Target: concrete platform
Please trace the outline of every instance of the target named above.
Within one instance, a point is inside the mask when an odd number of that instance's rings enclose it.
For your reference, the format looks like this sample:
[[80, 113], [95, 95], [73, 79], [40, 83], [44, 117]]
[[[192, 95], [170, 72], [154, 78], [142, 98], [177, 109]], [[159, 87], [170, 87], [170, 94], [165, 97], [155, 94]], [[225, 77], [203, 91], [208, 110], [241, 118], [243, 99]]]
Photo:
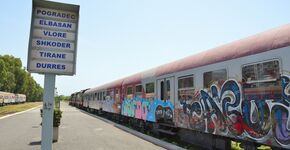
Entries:
[[[60, 128], [59, 134], [60, 134], [58, 142], [53, 144], [53, 149], [60, 150], [117, 150], [115, 149], [124, 150], [134, 150], [138, 149], [151, 150], [160, 150], [165, 148], [160, 147], [142, 139], [137, 137], [118, 128], [113, 124], [104, 121], [95, 117], [82, 112], [75, 108], [69, 106], [65, 103], [61, 103], [61, 108], [63, 111], [63, 116]], [[40, 124], [41, 120], [39, 108], [27, 112], [6, 118], [0, 120], [0, 150], [23, 150], [40, 149], [41, 132], [41, 128]]]

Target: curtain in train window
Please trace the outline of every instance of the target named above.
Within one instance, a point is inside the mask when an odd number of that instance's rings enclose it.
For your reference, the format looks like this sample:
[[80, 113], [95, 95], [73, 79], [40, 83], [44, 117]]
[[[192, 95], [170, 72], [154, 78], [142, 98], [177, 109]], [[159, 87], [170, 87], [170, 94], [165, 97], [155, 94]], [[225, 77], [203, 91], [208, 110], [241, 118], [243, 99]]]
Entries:
[[210, 88], [211, 85], [214, 84], [221, 86], [227, 78], [227, 73], [226, 69], [219, 69], [221, 70], [209, 71], [211, 72], [206, 72], [203, 74], [204, 84], [204, 88]]
[[178, 100], [182, 102], [191, 101], [189, 102], [193, 101], [194, 93], [195, 92], [194, 87], [194, 80], [193, 75], [188, 75], [190, 76], [179, 77], [178, 80]]
[[279, 61], [277, 60], [272, 60], [274, 61], [262, 62], [260, 63], [243, 66], [242, 70], [243, 84], [244, 94], [244, 98], [248, 100], [267, 99], [280, 99], [281, 97], [282, 89], [281, 85], [280, 76]]

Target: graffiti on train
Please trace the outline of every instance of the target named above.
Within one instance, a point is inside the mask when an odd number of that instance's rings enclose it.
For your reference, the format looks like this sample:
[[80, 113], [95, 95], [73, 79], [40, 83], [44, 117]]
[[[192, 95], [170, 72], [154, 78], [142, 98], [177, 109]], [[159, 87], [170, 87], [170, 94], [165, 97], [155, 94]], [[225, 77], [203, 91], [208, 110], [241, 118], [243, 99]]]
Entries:
[[152, 100], [147, 99], [138, 97], [135, 97], [131, 99], [125, 99], [122, 103], [122, 115], [133, 117], [144, 120], [155, 122], [162, 119], [163, 120], [165, 120], [172, 121], [173, 117], [173, 105], [171, 101], [169, 100], [164, 101], [156, 99]]
[[290, 85], [288, 76], [281, 76], [278, 86], [268, 86], [262, 90], [259, 91], [249, 88], [243, 83], [239, 84], [236, 80], [228, 80], [224, 82], [222, 86], [212, 85], [209, 90], [204, 89], [199, 91], [198, 99], [194, 100], [190, 103], [180, 100], [180, 109], [175, 110], [176, 116], [176, 124], [181, 127], [189, 128], [209, 133], [234, 137], [242, 139], [248, 138], [257, 142], [264, 143], [271, 145], [278, 145], [289, 148], [290, 144]]

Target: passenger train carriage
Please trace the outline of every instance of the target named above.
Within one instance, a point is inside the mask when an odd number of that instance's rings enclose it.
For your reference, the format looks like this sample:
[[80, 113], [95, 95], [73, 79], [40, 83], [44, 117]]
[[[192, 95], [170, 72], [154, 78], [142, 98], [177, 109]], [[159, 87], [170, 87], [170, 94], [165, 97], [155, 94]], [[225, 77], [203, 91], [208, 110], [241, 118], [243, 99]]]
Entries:
[[[215, 147], [219, 147], [217, 143], [226, 143], [228, 139], [234, 139], [252, 143], [258, 143], [280, 148], [290, 148], [290, 86], [289, 82], [290, 70], [290, 24], [240, 40], [170, 63], [94, 88], [88, 90], [84, 92], [84, 107], [92, 109], [121, 115], [156, 124], [166, 125], [176, 127], [181, 130], [178, 134], [188, 140], [196, 140], [204, 146]], [[212, 139], [216, 139], [215, 143]]]
[[0, 106], [11, 104], [24, 103], [26, 100], [26, 95], [22, 94], [17, 94], [6, 92], [0, 91]]

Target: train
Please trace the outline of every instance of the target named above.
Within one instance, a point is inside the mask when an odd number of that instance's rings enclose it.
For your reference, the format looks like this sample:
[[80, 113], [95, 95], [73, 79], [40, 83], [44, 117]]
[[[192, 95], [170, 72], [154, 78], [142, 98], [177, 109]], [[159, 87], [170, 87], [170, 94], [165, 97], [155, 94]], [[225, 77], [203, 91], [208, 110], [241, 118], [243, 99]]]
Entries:
[[70, 104], [93, 112], [110, 114], [119, 120], [124, 120], [142, 127], [152, 129], [161, 133], [166, 133], [170, 136], [176, 136], [185, 141], [206, 149], [229, 149], [231, 139], [242, 143], [245, 149], [254, 149], [260, 145], [267, 145], [275, 149], [290, 149], [290, 143], [290, 30], [290, 23], [261, 33], [186, 57], [182, 59], [122, 78], [103, 85], [80, 91], [72, 94]]
[[0, 106], [2, 106], [12, 104], [17, 104], [26, 102], [26, 95], [22, 94], [17, 94], [6, 92], [0, 91]]

